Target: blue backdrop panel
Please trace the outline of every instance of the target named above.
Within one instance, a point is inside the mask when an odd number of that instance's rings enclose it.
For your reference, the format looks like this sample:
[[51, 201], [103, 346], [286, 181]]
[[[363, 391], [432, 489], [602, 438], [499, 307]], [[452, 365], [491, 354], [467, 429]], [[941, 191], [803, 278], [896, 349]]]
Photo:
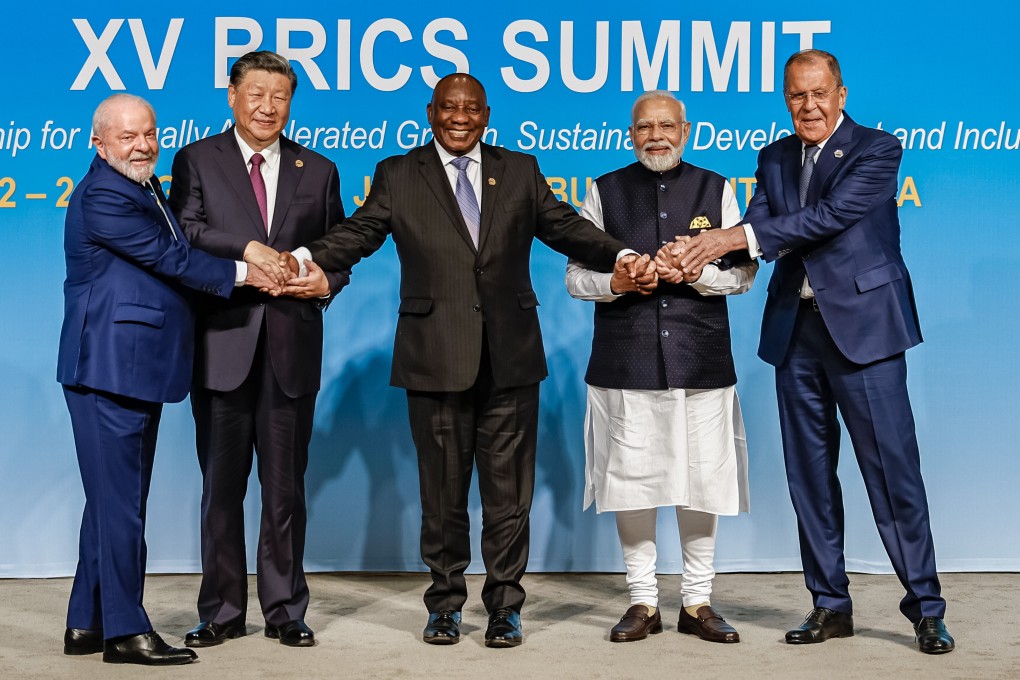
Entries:
[[[896, 132], [906, 148], [901, 173], [903, 247], [914, 281], [926, 342], [907, 356], [940, 568], [944, 570], [1020, 570], [1015, 423], [1020, 420], [1011, 337], [1020, 329], [1020, 315], [1009, 285], [1020, 264], [1016, 207], [1020, 97], [1010, 75], [1019, 9], [1010, 5], [953, 8], [953, 20], [931, 3], [860, 2], [816, 9], [770, 9], [763, 3], [629, 5], [601, 0], [449, 9], [402, 1], [379, 4], [301, 3], [281, 16], [228, 4], [181, 0], [168, 9], [114, 1], [91, 7], [62, 1], [19, 4], [7, 9], [0, 33], [9, 58], [0, 113], [0, 226], [7, 248], [6, 289], [0, 301], [3, 406], [0, 410], [0, 577], [71, 574], [83, 501], [67, 414], [54, 375], [61, 311], [63, 202], [90, 162], [90, 113], [110, 92], [127, 91], [149, 98], [158, 111], [162, 152], [157, 172], [167, 176], [175, 150], [230, 123], [224, 82], [231, 61], [249, 48], [273, 49], [291, 56], [300, 78], [287, 135], [337, 161], [349, 212], [362, 201], [376, 162], [427, 141], [425, 107], [436, 77], [467, 69], [486, 84], [493, 115], [487, 141], [536, 154], [554, 189], [579, 206], [589, 181], [634, 159], [624, 134], [632, 101], [644, 89], [671, 88], [686, 102], [693, 130], [684, 158], [731, 177], [742, 205], [750, 194], [757, 150], [790, 128], [781, 93], [783, 61], [794, 50], [813, 45], [839, 55], [849, 91], [847, 109], [858, 122]], [[325, 360], [309, 469], [309, 570], [420, 570], [418, 483], [402, 391], [387, 386], [397, 302], [398, 264], [389, 244], [355, 269], [352, 283], [327, 312]], [[533, 528], [532, 570], [620, 570], [622, 566], [612, 517], [582, 512], [584, 375], [591, 339], [591, 305], [570, 299], [563, 287], [564, 258], [537, 243], [532, 264], [552, 376], [544, 383]], [[721, 521], [717, 566], [722, 571], [800, 569], [796, 531], [782, 467], [772, 370], [754, 356], [769, 266], [749, 294], [731, 300], [733, 340], [750, 448], [751, 514]], [[149, 506], [149, 568], [154, 571], [197, 571], [200, 482], [188, 403], [165, 409]], [[848, 441], [840, 468], [848, 507], [847, 562], [855, 570], [889, 571]], [[661, 544], [660, 570], [677, 571], [682, 566], [676, 541]], [[257, 482], [252, 481], [247, 508], [250, 547], [257, 531]], [[663, 513], [661, 530], [675, 536], [673, 513]], [[476, 498], [472, 505], [476, 536], [481, 515]]]

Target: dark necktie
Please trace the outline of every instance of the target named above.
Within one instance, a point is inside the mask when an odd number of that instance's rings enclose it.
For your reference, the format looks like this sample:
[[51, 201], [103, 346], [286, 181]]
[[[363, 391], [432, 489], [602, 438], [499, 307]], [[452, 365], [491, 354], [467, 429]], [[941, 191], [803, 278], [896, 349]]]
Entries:
[[466, 169], [471, 159], [465, 156], [454, 158], [451, 162], [458, 170], [455, 194], [463, 217], [475, 247], [477, 248], [479, 239], [480, 211], [474, 189], [466, 173]]
[[799, 200], [801, 208], [806, 205], [808, 191], [815, 164], [815, 156], [818, 146], [816, 145], [806, 145], [804, 149], [804, 160], [800, 176], [799, 187]]
[[264, 224], [267, 230], [269, 226], [268, 216], [267, 192], [265, 183], [260, 169], [265, 159], [260, 153], [254, 153], [250, 160], [251, 164], [250, 179]]

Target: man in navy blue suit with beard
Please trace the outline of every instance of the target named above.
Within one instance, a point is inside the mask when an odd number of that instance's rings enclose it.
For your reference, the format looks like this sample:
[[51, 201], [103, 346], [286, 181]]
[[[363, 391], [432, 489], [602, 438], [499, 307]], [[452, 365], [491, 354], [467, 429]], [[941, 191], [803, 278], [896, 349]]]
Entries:
[[69, 603], [64, 641], [64, 654], [81, 655], [103, 652], [104, 662], [155, 665], [187, 664], [197, 657], [191, 650], [170, 647], [155, 633], [141, 602], [145, 570], [145, 512], [162, 404], [184, 400], [191, 382], [194, 335], [192, 300], [195, 291], [226, 298], [236, 285], [247, 283], [266, 289], [274, 287], [258, 268], [215, 257], [192, 248], [169, 211], [154, 171], [159, 152], [155, 115], [149, 103], [133, 95], [117, 94], [100, 103], [93, 118], [93, 142], [98, 154], [70, 199], [66, 215], [64, 244], [67, 272], [64, 288], [65, 310], [60, 339], [57, 372], [69, 411], [86, 501], [80, 533], [79, 558]]

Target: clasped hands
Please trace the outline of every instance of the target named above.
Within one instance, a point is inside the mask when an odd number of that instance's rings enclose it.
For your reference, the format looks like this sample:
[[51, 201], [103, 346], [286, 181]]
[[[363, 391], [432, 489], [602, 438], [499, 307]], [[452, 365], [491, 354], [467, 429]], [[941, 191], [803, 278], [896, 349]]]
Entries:
[[281, 253], [270, 247], [251, 240], [246, 247], [243, 256], [244, 260], [249, 266], [245, 283], [273, 296], [287, 295], [301, 299], [321, 298], [327, 296], [330, 292], [329, 282], [323, 270], [310, 260], [305, 261], [307, 274], [302, 278], [298, 261], [288, 252]]
[[611, 291], [617, 295], [633, 292], [648, 296], [655, 290], [660, 279], [671, 283], [692, 282], [697, 280], [702, 272], [700, 267], [687, 273], [682, 270], [679, 262], [682, 255], [682, 248], [692, 239], [688, 236], [677, 236], [674, 242], [663, 245], [654, 257], [647, 255], [629, 254], [619, 258], [614, 268], [611, 284]]
[[748, 242], [743, 228], [737, 227], [728, 229], [712, 229], [703, 231], [696, 236], [677, 236], [674, 242], [666, 244], [657, 252], [655, 259], [656, 271], [659, 277], [671, 283], [685, 282], [690, 283], [699, 279], [705, 265], [712, 263], [727, 253], [748, 248]]

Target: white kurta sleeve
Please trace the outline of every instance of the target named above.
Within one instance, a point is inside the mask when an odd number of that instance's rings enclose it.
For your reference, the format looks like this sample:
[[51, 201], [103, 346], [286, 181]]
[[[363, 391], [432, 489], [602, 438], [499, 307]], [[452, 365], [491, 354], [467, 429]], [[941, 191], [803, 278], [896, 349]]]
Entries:
[[[571, 296], [578, 299], [601, 302], [610, 302], [621, 296], [612, 293], [611, 286], [612, 273], [597, 272], [586, 268], [578, 261], [570, 259], [567, 265], [565, 282], [568, 291]], [[605, 230], [601, 203], [596, 182], [593, 182], [581, 207], [580, 214], [601, 229]]]

